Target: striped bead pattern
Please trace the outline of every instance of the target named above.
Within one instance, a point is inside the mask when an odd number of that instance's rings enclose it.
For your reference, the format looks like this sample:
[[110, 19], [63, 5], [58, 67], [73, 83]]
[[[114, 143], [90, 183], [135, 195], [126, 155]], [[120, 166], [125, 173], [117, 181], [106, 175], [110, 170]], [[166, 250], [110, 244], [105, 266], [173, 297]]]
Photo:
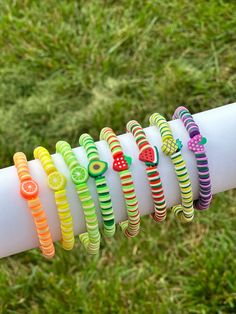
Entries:
[[[115, 233], [116, 228], [115, 224], [115, 220], [113, 210], [111, 198], [109, 188], [107, 184], [106, 178], [102, 175], [99, 175], [101, 176], [95, 177], [95, 182], [100, 206], [103, 220], [104, 230], [104, 234], [108, 237], [112, 237]], [[83, 134], [82, 136], [81, 134], [79, 141], [80, 145], [84, 147], [86, 151], [89, 162], [94, 161], [99, 161], [99, 154], [93, 139], [89, 134]]]
[[[139, 233], [140, 227], [140, 213], [138, 207], [138, 202], [136, 196], [135, 189], [131, 173], [129, 169], [118, 172], [121, 180], [122, 192], [123, 190], [128, 216], [128, 220], [120, 223], [121, 228], [124, 234], [128, 237], [135, 237]], [[119, 141], [117, 137], [111, 128], [103, 128], [100, 134], [101, 140], [106, 140], [109, 145], [113, 158], [119, 154], [124, 155]]]
[[140, 124], [135, 120], [132, 120], [128, 122], [126, 126], [127, 131], [132, 133], [138, 146], [140, 152], [141, 151], [142, 151], [146, 149], [146, 148], [150, 148], [151, 146], [148, 141], [146, 136]]
[[[161, 180], [159, 172], [156, 165], [146, 165], [146, 171], [151, 189], [151, 191], [154, 203], [154, 213], [150, 216], [157, 222], [165, 221], [167, 209]], [[126, 127], [128, 132], [132, 133], [135, 139], [138, 146], [140, 152], [148, 148], [153, 147], [149, 143], [145, 134], [140, 124], [137, 121], [133, 120], [128, 122]]]
[[[55, 254], [55, 250], [51, 235], [47, 221], [46, 215], [38, 196], [34, 198], [27, 201], [29, 209], [30, 208], [36, 229], [39, 241], [39, 245], [42, 253], [46, 258], [52, 258]], [[13, 159], [17, 170], [18, 176], [20, 181], [23, 182], [27, 180], [33, 180], [29, 172], [27, 161], [25, 154], [19, 152], [14, 155]]]
[[[201, 210], [208, 209], [210, 205], [212, 199], [211, 182], [209, 169], [208, 162], [208, 158], [207, 158], [204, 146], [202, 151], [194, 151], [195, 156], [197, 165], [199, 180], [199, 190], [200, 188], [199, 199], [195, 203], [195, 209]], [[173, 118], [178, 120], [178, 118], [182, 120], [189, 134], [190, 138], [194, 138], [196, 136], [200, 134], [199, 127], [198, 127], [188, 109], [182, 106], [177, 108], [174, 114]]]
[[181, 193], [182, 203], [181, 205], [173, 206], [172, 210], [179, 220], [184, 223], [192, 221], [194, 217], [193, 198], [191, 183], [190, 179], [188, 174], [186, 165], [182, 157], [181, 152], [177, 145], [172, 145], [174, 139], [169, 125], [164, 117], [157, 113], [154, 113], [150, 118], [150, 124], [155, 125], [159, 127], [163, 142], [163, 147], [167, 142], [172, 144], [166, 146], [170, 148], [168, 150], [162, 149], [164, 153], [171, 157], [179, 183]]
[[[100, 235], [96, 213], [96, 208], [87, 184], [86, 182], [82, 182], [79, 184], [75, 184], [76, 190], [84, 212], [85, 219], [87, 231], [79, 236], [82, 243], [89, 254], [98, 254], [100, 247]], [[80, 166], [76, 156], [72, 150], [70, 145], [64, 141], [59, 141], [56, 145], [56, 151], [61, 154], [71, 173], [74, 168]]]
[[112, 129], [108, 127], [106, 127], [102, 129], [100, 133], [100, 138], [101, 140], [105, 140], [108, 144], [110, 149], [113, 156], [113, 159], [116, 155], [123, 154], [123, 151], [119, 141], [116, 135]]
[[40, 248], [43, 254], [46, 258], [52, 258], [55, 254], [55, 250], [54, 245], [52, 239], [47, 221], [47, 218], [44, 210], [40, 201], [38, 197], [37, 198], [30, 200], [28, 200], [28, 205], [31, 210], [31, 213], [33, 217], [37, 232], [38, 238], [39, 238]]
[[25, 154], [21, 152], [17, 152], [19, 153], [15, 153], [13, 157], [14, 162], [18, 175], [20, 181], [22, 182], [26, 180], [30, 180], [32, 178], [29, 172], [29, 170], [27, 160]]
[[[66, 182], [65, 178], [65, 182], [62, 187], [58, 187], [54, 192], [54, 195], [58, 213], [60, 224], [62, 236], [62, 245], [65, 250], [71, 250], [73, 247], [75, 242], [73, 228], [73, 221], [68, 200], [67, 197], [65, 188]], [[34, 157], [39, 159], [47, 175], [55, 174], [59, 172], [58, 171], [47, 149], [41, 146], [34, 149]]]
[[79, 144], [84, 147], [85, 151], [86, 151], [87, 157], [89, 161], [98, 160], [99, 160], [99, 154], [96, 146], [93, 139], [89, 134], [85, 133], [81, 135], [79, 139]]
[[150, 118], [150, 123], [151, 125], [155, 125], [159, 127], [162, 139], [162, 142], [164, 142], [170, 139], [172, 140], [173, 138], [173, 136], [170, 128], [169, 125], [166, 120], [162, 115], [158, 113], [154, 113]]
[[187, 108], [183, 106], [181, 106], [177, 108], [173, 116], [173, 119], [181, 119], [183, 122], [191, 138], [192, 138], [196, 135], [200, 134], [200, 131], [198, 126], [195, 122], [192, 116]]
[[182, 205], [178, 205], [173, 207], [173, 211], [176, 216], [178, 217], [181, 222], [190, 222], [194, 217], [193, 199], [191, 183], [188, 174], [186, 165], [183, 159], [180, 151], [172, 155], [171, 159], [174, 165], [176, 174], [178, 178], [181, 194], [182, 201]]

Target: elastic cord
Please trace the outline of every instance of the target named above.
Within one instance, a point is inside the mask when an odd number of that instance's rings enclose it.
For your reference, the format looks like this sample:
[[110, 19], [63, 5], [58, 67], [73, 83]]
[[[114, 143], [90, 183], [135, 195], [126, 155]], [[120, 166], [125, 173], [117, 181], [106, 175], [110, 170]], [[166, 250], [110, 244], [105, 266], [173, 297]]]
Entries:
[[40, 146], [34, 149], [34, 157], [40, 160], [42, 166], [48, 177], [48, 185], [54, 192], [55, 202], [56, 202], [60, 224], [62, 236], [62, 245], [65, 250], [71, 250], [74, 245], [73, 221], [68, 200], [66, 194], [66, 183], [67, 183], [66, 179], [57, 169], [47, 149]]
[[111, 198], [108, 185], [106, 179], [104, 175], [107, 170], [108, 166], [106, 162], [100, 160], [98, 151], [93, 139], [89, 134], [81, 134], [79, 141], [80, 145], [84, 147], [89, 161], [88, 170], [89, 174], [95, 181], [100, 206], [103, 220], [104, 230], [104, 234], [109, 237], [111, 237], [115, 234], [116, 228], [113, 210]]
[[149, 143], [145, 134], [140, 124], [135, 120], [131, 120], [133, 121], [128, 122], [126, 127], [128, 132], [132, 133], [138, 146], [140, 154], [139, 155], [139, 159], [145, 163], [146, 167], [146, 171], [150, 186], [154, 203], [154, 213], [150, 216], [157, 222], [163, 221], [166, 217], [167, 208], [164, 193], [160, 176], [159, 172], [157, 168], [159, 161], [159, 156], [157, 147], [152, 147]]
[[123, 190], [128, 216], [128, 220], [124, 222], [120, 223], [122, 230], [127, 237], [132, 237], [136, 236], [139, 232], [140, 226], [140, 213], [138, 207], [138, 202], [136, 196], [135, 189], [131, 173], [129, 169], [129, 164], [131, 164], [131, 158], [124, 155], [119, 141], [117, 137], [111, 128], [103, 128], [100, 134], [100, 140], [106, 140], [110, 148], [111, 152], [113, 156], [113, 170], [118, 172], [121, 180], [122, 192]]
[[150, 124], [154, 125], [159, 127], [163, 142], [162, 150], [166, 155], [170, 157], [173, 163], [175, 170], [179, 183], [181, 194], [182, 201], [182, 205], [178, 205], [173, 207], [172, 209], [174, 213], [180, 221], [184, 222], [188, 222], [192, 221], [194, 217], [193, 198], [192, 189], [190, 180], [186, 165], [182, 157], [181, 153], [182, 143], [178, 140], [174, 139], [169, 125], [164, 117], [157, 113], [154, 113], [150, 118]]
[[30, 174], [26, 157], [24, 153], [19, 152], [14, 154], [13, 158], [14, 162], [20, 182], [20, 192], [22, 197], [27, 200], [28, 206], [31, 212], [33, 218], [37, 233], [41, 250], [43, 255], [47, 258], [52, 258], [55, 254], [55, 250], [48, 224], [46, 214], [40, 201], [39, 196], [39, 190], [38, 185], [32, 178]]
[[201, 135], [198, 125], [195, 122], [192, 116], [187, 108], [180, 106], [176, 110], [173, 116], [174, 119], [181, 119], [183, 122], [185, 127], [189, 134], [190, 138], [188, 145], [189, 149], [193, 151], [195, 155], [197, 165], [199, 180], [199, 188], [200, 190], [199, 195], [199, 199], [196, 201], [194, 203], [196, 209], [201, 210], [208, 209], [210, 205], [212, 199], [211, 184], [209, 168], [208, 163], [208, 158], [207, 158], [204, 144], [207, 142], [206, 138]]
[[67, 142], [63, 141], [59, 141], [56, 145], [56, 151], [61, 154], [70, 171], [72, 181], [75, 185], [76, 190], [84, 212], [85, 219], [87, 230], [87, 232], [80, 235], [79, 237], [82, 243], [86, 249], [88, 253], [92, 254], [96, 254], [99, 252], [100, 244], [100, 235], [96, 213], [96, 208], [87, 184], [88, 177], [88, 173], [86, 169], [80, 165], [75, 155], [70, 146]]

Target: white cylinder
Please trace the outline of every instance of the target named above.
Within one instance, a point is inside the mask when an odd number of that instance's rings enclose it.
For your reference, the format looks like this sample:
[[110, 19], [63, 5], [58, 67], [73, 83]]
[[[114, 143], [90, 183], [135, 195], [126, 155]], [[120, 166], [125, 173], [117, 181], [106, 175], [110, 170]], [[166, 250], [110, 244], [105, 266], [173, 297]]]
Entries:
[[[206, 149], [209, 163], [213, 194], [231, 189], [236, 187], [236, 103], [199, 113], [194, 115], [194, 119], [199, 126], [201, 132], [207, 139]], [[39, 245], [32, 217], [25, 200], [19, 194], [19, 182], [16, 170], [13, 166], [0, 170], [0, 257], [4, 257], [34, 248]], [[138, 160], [138, 149], [132, 134], [124, 134], [119, 136], [125, 155], [132, 157], [131, 169], [138, 199], [141, 215], [150, 214], [153, 210], [153, 203], [144, 164]], [[174, 169], [170, 159], [161, 152], [161, 136], [157, 127], [149, 127], [144, 129], [151, 144], [159, 147], [160, 157], [159, 168], [168, 208], [180, 202], [180, 191]], [[55, 241], [60, 240], [60, 226], [54, 199], [54, 193], [47, 187], [47, 177], [39, 161], [34, 160], [29, 162], [30, 173], [39, 185], [40, 193], [40, 198], [46, 212], [53, 239]], [[127, 218], [124, 200], [118, 173], [112, 170], [112, 158], [107, 142], [101, 141], [96, 143], [101, 159], [108, 162], [110, 166], [105, 174], [110, 188], [115, 218], [117, 223]], [[74, 225], [74, 233], [79, 234], [85, 231], [85, 222], [82, 209], [68, 170], [62, 158], [58, 153], [51, 156], [57, 167], [66, 177], [68, 181], [67, 188], [67, 193], [70, 204]], [[193, 189], [194, 199], [198, 198], [199, 185], [195, 157], [193, 153], [187, 149], [188, 134], [183, 124], [179, 119], [170, 122], [174, 137], [180, 139], [183, 143], [182, 153], [188, 169]], [[91, 177], [88, 183], [97, 207], [97, 212], [101, 223], [101, 216], [94, 181]], [[80, 163], [86, 167], [88, 163], [84, 149], [79, 147], [74, 149]]]

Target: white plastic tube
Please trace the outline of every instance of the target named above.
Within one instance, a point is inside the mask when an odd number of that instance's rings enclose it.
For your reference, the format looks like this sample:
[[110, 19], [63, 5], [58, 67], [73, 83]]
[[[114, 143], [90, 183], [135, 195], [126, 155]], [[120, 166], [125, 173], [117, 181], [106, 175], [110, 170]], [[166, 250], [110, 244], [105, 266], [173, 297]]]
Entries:
[[[212, 189], [214, 194], [236, 187], [236, 103], [235, 103], [193, 115], [194, 119], [199, 126], [202, 134], [209, 140], [206, 146], [212, 183]], [[19, 182], [16, 170], [13, 166], [0, 170], [0, 257], [4, 257], [34, 248], [38, 246], [38, 241], [32, 217], [25, 200], [19, 195]], [[138, 199], [141, 215], [150, 214], [153, 210], [153, 203], [144, 164], [138, 160], [138, 149], [131, 134], [124, 134], [119, 136], [125, 154], [133, 158], [131, 169]], [[60, 240], [60, 227], [53, 192], [48, 188], [46, 175], [38, 160], [28, 162], [32, 177], [38, 182], [40, 190], [40, 197], [48, 218], [50, 228], [54, 241]], [[159, 170], [162, 180], [168, 207], [172, 206], [180, 202], [180, 193], [178, 183], [171, 160], [159, 150], [160, 154]], [[79, 234], [85, 231], [85, 224], [82, 209], [66, 166], [62, 158], [58, 153], [52, 156], [57, 168], [68, 178], [67, 193], [73, 217], [75, 234]], [[195, 199], [198, 197], [199, 188], [196, 164], [194, 155], [186, 146], [189, 137], [180, 119], [169, 122], [175, 138], [180, 138], [183, 143], [182, 153], [187, 165], [191, 180]], [[114, 209], [115, 219], [117, 223], [127, 218], [124, 200], [118, 173], [114, 172], [110, 166], [106, 176], [110, 189]], [[145, 131], [150, 142], [160, 148], [161, 144], [161, 138], [157, 127], [147, 127]], [[106, 161], [112, 166], [112, 158], [108, 146], [104, 140], [96, 143], [102, 160]], [[74, 151], [82, 165], [87, 166], [88, 163], [84, 149], [77, 147]], [[89, 179], [89, 186], [97, 207], [97, 212], [101, 223], [101, 217], [98, 205], [96, 189], [93, 179]]]

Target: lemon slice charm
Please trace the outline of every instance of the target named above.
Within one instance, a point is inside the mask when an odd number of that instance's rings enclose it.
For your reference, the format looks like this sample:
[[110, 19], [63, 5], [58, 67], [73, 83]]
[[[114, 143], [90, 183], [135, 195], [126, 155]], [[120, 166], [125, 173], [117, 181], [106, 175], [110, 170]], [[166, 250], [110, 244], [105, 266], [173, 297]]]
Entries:
[[48, 177], [48, 185], [53, 191], [57, 191], [62, 190], [65, 188], [66, 184], [66, 179], [61, 173], [56, 171], [56, 172], [51, 173]]

